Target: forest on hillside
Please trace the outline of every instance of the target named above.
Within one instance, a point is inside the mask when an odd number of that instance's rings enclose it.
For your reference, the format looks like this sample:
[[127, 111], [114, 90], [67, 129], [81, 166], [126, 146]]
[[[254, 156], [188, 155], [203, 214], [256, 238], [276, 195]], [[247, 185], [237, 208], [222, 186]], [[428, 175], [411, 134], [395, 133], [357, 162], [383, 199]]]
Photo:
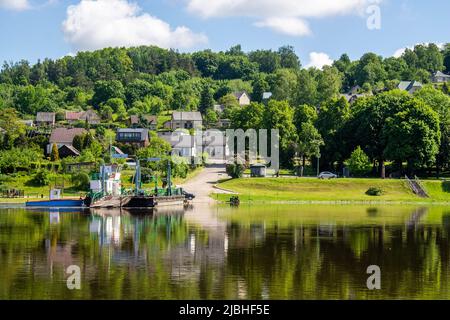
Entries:
[[[402, 56], [384, 58], [374, 53], [367, 53], [354, 62], [345, 53], [330, 66], [320, 69], [303, 67], [292, 46], [284, 46], [276, 50], [258, 50], [244, 53], [239, 44], [224, 52], [202, 51], [191, 53], [181, 53], [152, 46], [128, 48], [108, 48], [91, 52], [80, 52], [75, 56], [67, 56], [57, 60], [43, 59], [32, 65], [28, 61], [4, 62], [0, 72], [0, 126], [4, 131], [11, 127], [11, 112], [19, 119], [34, 119], [37, 112], [56, 112], [57, 118], [62, 119], [66, 110], [80, 111], [94, 108], [103, 120], [96, 133], [100, 141], [104, 139], [105, 127], [109, 129], [122, 125], [129, 116], [146, 114], [159, 115], [168, 110], [200, 110], [207, 125], [212, 125], [220, 118], [230, 119], [233, 128], [279, 128], [281, 135], [281, 161], [283, 167], [292, 168], [320, 156], [324, 167], [339, 171], [349, 160], [356, 170], [369, 171], [372, 166], [374, 174], [379, 174], [387, 160], [392, 167], [391, 172], [401, 170], [405, 162], [409, 171], [449, 170], [450, 154], [450, 96], [449, 83], [431, 84], [432, 75], [438, 70], [450, 74], [450, 44], [441, 47], [433, 43], [406, 49]], [[45, 145], [45, 141], [29, 141], [20, 134], [20, 130], [8, 132], [8, 141], [1, 141], [1, 150]], [[395, 90], [400, 81], [414, 81], [422, 82], [426, 86], [413, 95]], [[248, 106], [239, 107], [232, 93], [246, 90], [253, 102]], [[367, 96], [351, 104], [340, 96], [356, 87], [358, 92]], [[262, 103], [262, 92], [272, 92], [270, 102]], [[215, 113], [213, 104], [225, 105], [223, 114]], [[100, 146], [95, 153], [101, 158]]]

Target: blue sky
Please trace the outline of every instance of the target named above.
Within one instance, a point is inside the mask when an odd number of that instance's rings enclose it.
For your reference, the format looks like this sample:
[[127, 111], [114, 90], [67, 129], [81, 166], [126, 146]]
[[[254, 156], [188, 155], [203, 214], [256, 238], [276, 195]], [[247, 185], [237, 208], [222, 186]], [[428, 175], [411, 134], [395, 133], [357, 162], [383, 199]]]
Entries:
[[[348, 53], [352, 59], [356, 59], [366, 52], [375, 52], [384, 56], [392, 56], [398, 49], [426, 42], [444, 43], [449, 42], [450, 21], [447, 16], [450, 11], [450, 1], [444, 0], [272, 0], [234, 0], [234, 6], [229, 5], [229, 0], [37, 0], [0, 0], [0, 61], [15, 61], [26, 59], [32, 62], [44, 57], [57, 58], [82, 50], [91, 50], [107, 46], [127, 46], [143, 44], [154, 44], [165, 47], [172, 47], [187, 52], [207, 48], [223, 50], [240, 43], [245, 51], [257, 49], [275, 49], [286, 44], [293, 45], [304, 66], [312, 61], [312, 65], [320, 65], [337, 58], [343, 53]], [[366, 21], [374, 11], [366, 12], [371, 5], [380, 8], [381, 29], [369, 30]]]

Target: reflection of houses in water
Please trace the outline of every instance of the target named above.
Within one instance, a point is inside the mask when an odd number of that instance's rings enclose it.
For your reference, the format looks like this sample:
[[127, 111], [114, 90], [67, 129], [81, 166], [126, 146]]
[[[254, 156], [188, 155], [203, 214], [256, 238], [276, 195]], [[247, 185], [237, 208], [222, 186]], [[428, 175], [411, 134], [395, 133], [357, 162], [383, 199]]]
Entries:
[[121, 237], [121, 215], [105, 216], [93, 215], [89, 227], [89, 232], [92, 234], [97, 234], [99, 238], [99, 246], [112, 244], [116, 245], [120, 245]]

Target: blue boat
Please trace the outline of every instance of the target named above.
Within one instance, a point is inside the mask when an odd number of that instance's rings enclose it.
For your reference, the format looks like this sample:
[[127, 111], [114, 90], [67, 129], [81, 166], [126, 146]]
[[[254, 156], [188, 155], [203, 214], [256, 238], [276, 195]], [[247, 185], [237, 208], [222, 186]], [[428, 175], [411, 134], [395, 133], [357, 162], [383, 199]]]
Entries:
[[84, 200], [79, 200], [73, 199], [75, 200], [65, 199], [54, 199], [54, 200], [32, 201], [30, 201], [26, 202], [26, 206], [29, 207], [53, 207], [57, 208], [64, 207], [83, 207], [84, 205]]

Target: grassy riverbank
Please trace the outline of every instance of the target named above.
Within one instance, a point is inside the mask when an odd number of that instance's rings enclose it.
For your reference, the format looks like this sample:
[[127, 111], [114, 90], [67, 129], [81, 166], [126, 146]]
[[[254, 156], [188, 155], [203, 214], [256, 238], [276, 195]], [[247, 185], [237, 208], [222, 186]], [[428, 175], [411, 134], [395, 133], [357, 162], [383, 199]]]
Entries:
[[[241, 202], [297, 202], [308, 201], [312, 202], [319, 201], [342, 201], [359, 202], [363, 201], [396, 202], [450, 202], [450, 191], [448, 185], [450, 183], [437, 180], [429, 180], [423, 181], [423, 185], [429, 194], [431, 198], [424, 199], [417, 196], [410, 190], [405, 180], [383, 179], [344, 179], [322, 180], [315, 178], [243, 178], [224, 181], [218, 184], [219, 187], [238, 193], [240, 198]], [[381, 188], [385, 193], [380, 196], [369, 196], [364, 193], [371, 187]], [[212, 196], [216, 199], [224, 201], [228, 201], [231, 195], [221, 194]]]

